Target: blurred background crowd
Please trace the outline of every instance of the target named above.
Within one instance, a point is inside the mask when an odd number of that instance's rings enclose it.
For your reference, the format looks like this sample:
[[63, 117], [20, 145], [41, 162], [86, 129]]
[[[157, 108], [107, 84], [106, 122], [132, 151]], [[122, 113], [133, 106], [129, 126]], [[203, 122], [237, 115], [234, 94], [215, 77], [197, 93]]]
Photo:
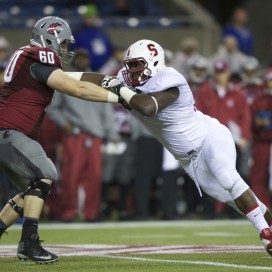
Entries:
[[[206, 114], [218, 119], [231, 130], [237, 149], [237, 168], [240, 174], [250, 185], [262, 202], [271, 208], [272, 182], [272, 69], [270, 59], [270, 33], [267, 26], [262, 24], [262, 15], [267, 13], [257, 14], [256, 1], [204, 1], [108, 0], [90, 1], [44, 0], [38, 1], [30, 0], [24, 2], [13, 0], [0, 0], [0, 86], [2, 83], [4, 70], [11, 55], [16, 48], [28, 44], [31, 27], [37, 18], [47, 15], [57, 15], [67, 20], [72, 26], [76, 43], [72, 49], [77, 53], [70, 67], [63, 67], [68, 71], [89, 71], [115, 75], [121, 67], [125, 50], [130, 43], [142, 38], [153, 39], [164, 46], [167, 65], [173, 67], [185, 76], [193, 92], [197, 108]], [[180, 167], [178, 162], [137, 122], [129, 112], [119, 105], [93, 103], [56, 93], [53, 101], [47, 111], [39, 141], [55, 164], [59, 173], [59, 177], [47, 201], [43, 214], [43, 219], [66, 222], [82, 221], [89, 222], [116, 220], [171, 220], [183, 218], [211, 219], [220, 218], [241, 218], [238, 214], [224, 205], [213, 200], [207, 195], [200, 197], [195, 185]], [[0, 173], [0, 206], [4, 205], [17, 189], [10, 184], [4, 173]], [[24, 8], [26, 2], [33, 5]]]

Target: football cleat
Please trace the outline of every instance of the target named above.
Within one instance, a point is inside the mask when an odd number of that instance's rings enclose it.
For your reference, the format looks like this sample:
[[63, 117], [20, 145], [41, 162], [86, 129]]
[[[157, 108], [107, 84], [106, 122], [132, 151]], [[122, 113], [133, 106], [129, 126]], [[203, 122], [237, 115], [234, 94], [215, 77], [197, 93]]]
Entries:
[[41, 242], [39, 239], [38, 235], [34, 235], [36, 236], [30, 238], [26, 240], [20, 241], [18, 247], [17, 252], [17, 256], [20, 260], [24, 260], [25, 261], [30, 260], [35, 262], [38, 264], [46, 264], [55, 262], [59, 260], [58, 256], [46, 250], [41, 246]]
[[260, 238], [266, 250], [271, 257], [272, 257], [272, 230], [271, 232], [270, 228], [266, 228], [262, 230], [260, 234]]

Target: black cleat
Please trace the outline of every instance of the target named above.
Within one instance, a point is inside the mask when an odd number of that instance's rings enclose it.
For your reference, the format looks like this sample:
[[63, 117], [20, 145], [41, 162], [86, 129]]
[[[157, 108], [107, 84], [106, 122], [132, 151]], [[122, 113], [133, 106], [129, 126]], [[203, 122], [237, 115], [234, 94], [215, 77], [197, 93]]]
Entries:
[[58, 256], [44, 249], [41, 245], [41, 241], [40, 241], [38, 236], [36, 234], [33, 240], [32, 236], [30, 239], [29, 239], [22, 241], [20, 241], [18, 246], [17, 253], [17, 257], [21, 260], [25, 260], [23, 261], [30, 260], [35, 262], [38, 264], [46, 264], [55, 262], [59, 260]]

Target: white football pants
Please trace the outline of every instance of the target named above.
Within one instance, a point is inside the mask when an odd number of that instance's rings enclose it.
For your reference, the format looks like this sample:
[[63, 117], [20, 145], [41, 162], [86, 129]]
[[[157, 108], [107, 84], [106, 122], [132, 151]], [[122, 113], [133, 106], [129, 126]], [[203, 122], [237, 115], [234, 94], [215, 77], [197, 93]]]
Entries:
[[[202, 190], [215, 199], [216, 199], [231, 206], [240, 213], [242, 213], [238, 208], [234, 202], [234, 199], [238, 198], [241, 194], [245, 192], [249, 187], [241, 177], [236, 169], [236, 151], [233, 138], [229, 129], [221, 124], [217, 121], [214, 121], [211, 126], [210, 130], [196, 158], [192, 160], [189, 166], [184, 168], [187, 173]], [[256, 196], [257, 201], [261, 208], [263, 213], [266, 211], [265, 205], [259, 201]]]

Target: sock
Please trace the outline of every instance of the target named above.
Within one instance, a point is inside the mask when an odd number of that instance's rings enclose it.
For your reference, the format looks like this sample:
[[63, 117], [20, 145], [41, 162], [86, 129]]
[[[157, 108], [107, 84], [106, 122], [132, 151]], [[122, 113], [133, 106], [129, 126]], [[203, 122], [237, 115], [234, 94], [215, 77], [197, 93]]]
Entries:
[[21, 241], [28, 239], [35, 239], [38, 235], [38, 219], [32, 218], [24, 218], [24, 222], [22, 226], [22, 230]]
[[0, 238], [1, 236], [5, 231], [7, 229], [7, 225], [5, 225], [5, 224], [0, 218]]
[[246, 216], [249, 220], [254, 226], [258, 231], [260, 234], [262, 230], [269, 227], [263, 215], [259, 206], [257, 205], [255, 206], [254, 206], [246, 212], [245, 213]]

